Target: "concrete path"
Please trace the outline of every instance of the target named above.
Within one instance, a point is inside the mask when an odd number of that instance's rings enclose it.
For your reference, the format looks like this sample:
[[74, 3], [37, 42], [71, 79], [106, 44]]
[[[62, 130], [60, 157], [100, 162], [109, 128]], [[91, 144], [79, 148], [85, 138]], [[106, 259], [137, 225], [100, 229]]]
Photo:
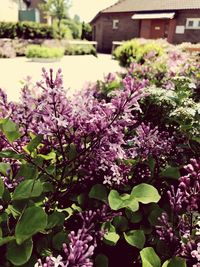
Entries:
[[65, 56], [60, 62], [52, 63], [45, 63], [31, 62], [24, 57], [20, 57], [12, 59], [0, 59], [0, 88], [4, 89], [7, 92], [9, 100], [18, 101], [20, 93], [20, 89], [22, 85], [20, 81], [24, 80], [27, 76], [31, 76], [33, 81], [41, 81], [41, 70], [43, 66], [47, 69], [52, 68], [56, 71], [58, 68], [62, 68], [64, 79], [64, 86], [66, 89], [70, 88], [69, 91], [70, 94], [82, 88], [85, 82], [90, 81], [94, 82], [99, 79], [102, 79], [104, 75], [110, 72], [116, 72], [121, 70], [121, 69], [117, 61], [111, 59], [111, 55], [100, 54], [97, 58], [91, 55], [87, 56]]

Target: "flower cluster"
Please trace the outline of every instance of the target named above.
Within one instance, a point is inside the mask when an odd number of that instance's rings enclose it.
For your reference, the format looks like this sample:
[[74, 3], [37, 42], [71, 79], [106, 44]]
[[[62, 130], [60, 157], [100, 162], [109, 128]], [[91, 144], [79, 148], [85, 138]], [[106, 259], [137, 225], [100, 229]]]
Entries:
[[98, 229], [100, 223], [112, 220], [116, 216], [121, 213], [116, 213], [109, 211], [108, 207], [105, 204], [102, 208], [95, 211], [89, 210], [78, 214], [82, 221], [82, 228], [78, 229], [77, 234], [73, 231], [69, 232], [68, 238], [69, 242], [63, 244], [63, 256], [59, 255], [56, 257], [50, 256], [45, 259], [45, 263], [42, 263], [42, 259], [38, 259], [38, 261], [35, 265], [35, 267], [93, 267], [93, 262], [91, 259], [94, 253], [95, 248], [97, 247], [97, 243], [98, 239], [102, 239], [105, 233], [104, 231]]
[[[54, 81], [53, 77], [53, 73], [50, 69], [50, 75], [43, 69], [44, 81], [37, 84], [40, 91], [37, 97], [33, 96], [32, 91], [25, 87], [22, 93], [22, 103], [18, 104], [7, 104], [5, 96], [2, 96], [2, 102], [3, 116], [7, 109], [7, 105], [10, 105], [10, 112], [6, 114], [20, 126], [23, 136], [18, 143], [19, 147], [19, 151], [23, 151], [23, 146], [30, 140], [29, 133], [44, 135], [44, 145], [42, 149], [42, 153], [48, 153], [52, 147], [61, 154], [63, 160], [59, 159], [59, 165], [67, 166], [71, 161], [68, 155], [68, 150], [72, 145], [75, 147], [77, 155], [77, 162], [74, 158], [76, 168], [81, 174], [80, 180], [91, 180], [100, 177], [103, 183], [111, 185], [117, 185], [126, 182], [129, 169], [121, 162], [117, 162], [117, 160], [126, 159], [127, 153], [123, 147], [126, 141], [124, 130], [127, 127], [134, 126], [135, 122], [134, 111], [139, 109], [138, 101], [145, 95], [144, 90], [147, 81], [139, 81], [129, 76], [125, 77], [123, 81], [124, 89], [115, 92], [110, 102], [106, 102], [103, 98], [100, 102], [94, 95], [94, 90], [86, 90], [80, 95], [71, 100], [68, 100], [62, 85], [62, 75], [60, 69], [57, 73]], [[2, 148], [8, 147], [2, 144]]]
[[140, 123], [142, 124], [136, 129], [136, 136], [131, 141], [135, 147], [136, 148], [135, 150], [137, 154], [138, 155], [142, 158], [145, 159], [149, 157], [150, 155], [155, 158], [162, 156], [160, 155], [165, 156], [169, 155], [173, 151], [174, 139], [173, 137], [169, 137], [169, 136], [168, 132], [159, 132], [158, 128], [156, 127], [152, 129], [151, 128], [150, 124], [146, 125], [144, 123]]
[[172, 186], [172, 190], [168, 192], [169, 197], [171, 206], [173, 210], [177, 211], [177, 212], [184, 208], [189, 212], [198, 211], [199, 211], [200, 199], [200, 163], [199, 159], [191, 159], [189, 164], [184, 167], [184, 168], [187, 173], [187, 174], [179, 178], [179, 183], [177, 191], [175, 192], [174, 188]]
[[191, 159], [189, 164], [184, 167], [185, 175], [180, 177], [178, 187], [176, 191], [173, 185], [168, 192], [169, 200], [172, 211], [172, 221], [171, 223], [168, 216], [165, 212], [159, 219], [161, 224], [157, 228], [157, 233], [160, 239], [166, 242], [175, 249], [174, 252], [175, 255], [179, 255], [185, 258], [190, 262], [194, 264], [193, 266], [199, 266], [199, 240], [200, 242], [199, 233], [199, 216], [196, 215], [199, 213], [200, 195], [199, 181], [200, 175], [200, 163], [199, 159]]

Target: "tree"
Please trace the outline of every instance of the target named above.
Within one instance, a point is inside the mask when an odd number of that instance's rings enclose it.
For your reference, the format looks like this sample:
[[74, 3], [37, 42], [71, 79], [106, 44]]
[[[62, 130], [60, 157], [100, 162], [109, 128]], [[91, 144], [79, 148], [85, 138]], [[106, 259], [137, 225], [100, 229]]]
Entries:
[[93, 40], [92, 39], [92, 28], [90, 24], [83, 22], [82, 25], [82, 32], [81, 39], [85, 39], [89, 41]]
[[70, 2], [70, 0], [47, 0], [46, 3], [41, 5], [41, 7], [46, 15], [49, 16], [54, 17], [52, 18], [57, 19], [58, 25], [58, 31], [61, 32], [61, 25], [62, 19], [69, 18], [68, 11], [71, 5]]
[[76, 23], [80, 23], [81, 21], [81, 20], [79, 15], [75, 14], [73, 19]]

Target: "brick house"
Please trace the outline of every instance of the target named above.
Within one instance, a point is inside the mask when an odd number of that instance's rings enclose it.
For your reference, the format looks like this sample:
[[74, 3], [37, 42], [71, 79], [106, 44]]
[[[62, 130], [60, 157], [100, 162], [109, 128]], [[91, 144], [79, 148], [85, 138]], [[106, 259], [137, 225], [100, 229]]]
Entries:
[[169, 42], [174, 43], [189, 42], [196, 43], [200, 42], [200, 0], [120, 0], [115, 4], [99, 12], [93, 19], [91, 23], [93, 30], [93, 40], [98, 42], [99, 51], [106, 52], [110, 52], [111, 50], [113, 41], [121, 41], [139, 37], [149, 39], [166, 38]]
[[45, 16], [40, 7], [40, 4], [45, 3], [45, 0], [0, 0], [0, 21], [10, 22], [25, 21], [34, 21], [44, 23], [51, 23], [51, 21]]

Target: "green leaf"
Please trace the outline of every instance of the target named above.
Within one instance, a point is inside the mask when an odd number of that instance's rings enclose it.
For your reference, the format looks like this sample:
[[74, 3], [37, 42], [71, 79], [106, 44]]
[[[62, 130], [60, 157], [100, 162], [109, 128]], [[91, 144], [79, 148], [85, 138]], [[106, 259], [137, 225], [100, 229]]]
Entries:
[[127, 217], [121, 216], [116, 216], [115, 218], [114, 216], [113, 223], [113, 224], [117, 230], [119, 230], [123, 232], [127, 230], [128, 228], [128, 222], [126, 218]]
[[7, 259], [15, 266], [20, 266], [26, 263], [30, 258], [32, 253], [33, 247], [33, 243], [31, 239], [28, 240], [23, 243], [24, 244], [19, 245], [14, 241], [13, 241], [8, 244], [7, 251]]
[[159, 225], [159, 223], [158, 218], [162, 215], [163, 211], [163, 209], [159, 208], [157, 208], [153, 210], [148, 217], [148, 222], [149, 220], [150, 224], [154, 226]]
[[28, 145], [26, 147], [27, 149], [30, 153], [34, 151], [40, 144], [43, 138], [43, 135], [39, 135], [35, 137], [28, 143]]
[[69, 153], [68, 151], [67, 156], [69, 160], [73, 160], [77, 155], [76, 145], [72, 143], [71, 142], [69, 149]]
[[67, 239], [68, 239], [67, 235], [64, 231], [60, 231], [62, 232], [59, 232], [54, 236], [52, 240], [52, 244], [54, 249], [59, 250], [62, 248], [63, 244], [63, 243], [67, 243]]
[[11, 213], [14, 218], [17, 219], [17, 217], [18, 217], [22, 214], [18, 211], [20, 210], [17, 210], [14, 206], [10, 205], [8, 205], [8, 208], [6, 210], [7, 213]]
[[33, 180], [37, 178], [38, 176], [38, 169], [37, 167], [27, 163], [28, 164], [23, 164], [21, 165], [19, 170], [16, 176], [14, 177], [17, 178], [18, 178], [22, 176], [23, 177], [26, 179], [33, 179]]
[[53, 186], [53, 184], [49, 182], [44, 182], [43, 185], [43, 191], [44, 193], [49, 192], [53, 192], [54, 191]]
[[3, 150], [5, 151], [1, 151], [0, 154], [0, 158], [5, 158], [20, 159], [24, 159], [24, 155], [23, 154], [19, 154], [12, 150]]
[[107, 190], [105, 186], [100, 184], [95, 184], [97, 185], [94, 185], [91, 189], [89, 193], [89, 197], [92, 198], [99, 200], [100, 200], [107, 203], [107, 198], [108, 200], [107, 194]]
[[144, 247], [145, 241], [145, 236], [143, 231], [141, 230], [132, 230], [126, 233], [124, 233], [125, 240], [126, 240], [128, 244], [131, 244], [129, 245], [139, 248], [137, 249], [142, 249]]
[[110, 207], [112, 210], [116, 210], [120, 209], [123, 205], [123, 202], [121, 198], [120, 197], [119, 193], [115, 190], [111, 190], [110, 195], [109, 193], [108, 199]]
[[123, 207], [124, 207], [128, 209], [129, 209], [134, 212], [138, 210], [139, 208], [139, 204], [137, 200], [132, 196], [128, 194], [123, 194], [122, 196], [121, 194], [122, 206]]
[[10, 169], [10, 164], [2, 162], [0, 164], [0, 173], [1, 173], [5, 176], [9, 175], [8, 174], [8, 170]]
[[5, 187], [4, 186], [4, 191], [2, 197], [3, 201], [8, 202], [12, 201], [11, 200], [11, 196], [9, 190]]
[[1, 177], [0, 175], [0, 198], [2, 198], [4, 193], [4, 183], [2, 178]]
[[161, 261], [157, 254], [155, 252], [153, 248], [151, 247], [148, 247], [144, 248], [144, 249], [140, 251], [140, 255], [142, 260], [142, 267], [161, 267]]
[[56, 226], [57, 225], [62, 225], [64, 222], [65, 218], [65, 214], [61, 212], [55, 211], [53, 213], [48, 216], [48, 223], [46, 229], [50, 229]]
[[144, 204], [152, 203], [152, 202], [156, 203], [160, 200], [160, 196], [156, 188], [151, 185], [143, 183], [134, 187], [131, 193], [131, 197], [132, 196], [138, 201]]
[[19, 221], [16, 226], [15, 231], [16, 240], [17, 244], [21, 244], [26, 240], [33, 236], [35, 234], [45, 229], [47, 225], [47, 215], [43, 210], [41, 207], [37, 207], [33, 206], [28, 208], [27, 208]]
[[131, 223], [137, 223], [141, 221], [142, 219], [142, 213], [139, 211], [133, 212], [127, 209], [126, 210], [126, 215], [128, 219]]
[[155, 164], [156, 164], [154, 159], [151, 157], [149, 157], [148, 162], [149, 167], [152, 173], [154, 172]]
[[161, 172], [161, 176], [167, 177], [175, 179], [177, 179], [181, 176], [180, 173], [180, 172], [178, 167], [174, 167], [168, 166]]
[[12, 143], [13, 142], [21, 136], [21, 134], [19, 132], [17, 125], [15, 123], [8, 119], [4, 119], [0, 120], [0, 126], [2, 131], [8, 140], [8, 141]]
[[95, 267], [108, 267], [108, 263], [109, 264], [107, 256], [106, 256], [103, 254], [98, 254], [95, 259]]
[[4, 222], [8, 220], [8, 214], [5, 212], [3, 212], [0, 216], [0, 223]]
[[106, 222], [102, 224], [102, 230], [107, 232], [106, 233], [104, 236], [104, 242], [109, 245], [114, 246], [118, 241], [120, 237], [116, 232], [116, 230], [114, 226], [111, 222]]
[[105, 235], [104, 236], [104, 240], [108, 241], [106, 243], [113, 246], [116, 245], [116, 244], [118, 241], [120, 237], [116, 232], [109, 232]]
[[43, 187], [42, 183], [38, 180], [37, 181], [33, 180], [24, 180], [26, 181], [22, 181], [16, 188], [13, 195], [13, 200], [20, 200], [27, 199], [35, 197], [39, 197], [42, 193], [43, 191]]
[[0, 246], [1, 246], [10, 242], [14, 240], [15, 240], [15, 236], [8, 236], [6, 237], [1, 237], [0, 240]]
[[171, 261], [169, 260], [168, 260], [164, 262], [162, 266], [163, 267], [168, 267], [169, 262]]
[[40, 154], [37, 155], [45, 160], [55, 160], [56, 158], [56, 153], [52, 151], [51, 153], [50, 151], [50, 153], [46, 155]]
[[169, 260], [168, 259], [168, 263], [167, 266], [165, 261], [164, 265], [165, 264], [163, 267], [184, 267], [188, 266], [186, 264], [186, 260], [182, 258], [179, 257], [175, 257], [173, 258]]
[[78, 205], [82, 206], [88, 201], [86, 193], [82, 193], [78, 195], [77, 198]]
[[133, 199], [135, 198], [127, 194], [125, 194], [121, 196], [119, 194], [116, 190], [111, 190], [111, 192], [109, 194], [108, 199], [110, 207], [113, 210], [117, 210], [127, 207], [125, 208], [129, 208], [132, 211], [137, 211], [139, 209], [139, 205], [137, 200]]

